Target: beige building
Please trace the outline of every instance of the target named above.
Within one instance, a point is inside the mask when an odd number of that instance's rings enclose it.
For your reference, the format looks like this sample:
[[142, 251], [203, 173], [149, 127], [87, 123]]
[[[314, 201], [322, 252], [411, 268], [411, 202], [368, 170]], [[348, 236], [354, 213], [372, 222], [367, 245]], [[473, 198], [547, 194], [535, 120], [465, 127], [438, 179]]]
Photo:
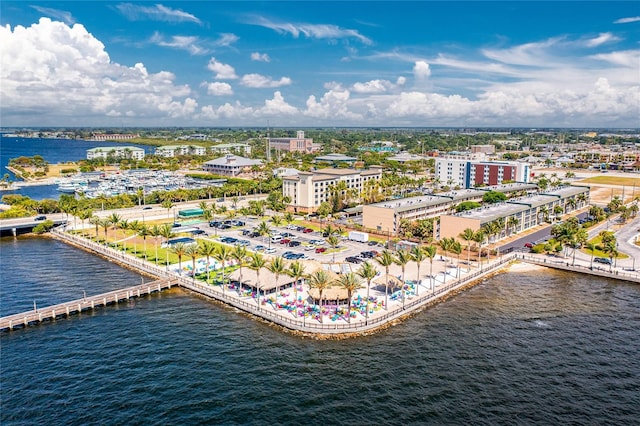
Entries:
[[453, 214], [457, 205], [463, 202], [470, 201], [480, 202], [487, 191], [495, 191], [510, 194], [518, 193], [525, 194], [538, 191], [537, 185], [531, 184], [508, 184], [491, 187], [486, 187], [475, 189], [464, 189], [433, 195], [423, 195], [407, 198], [391, 200], [362, 206], [362, 223], [365, 228], [386, 232], [396, 233], [399, 229], [402, 220], [412, 221], [437, 217], [445, 215]]
[[288, 206], [288, 209], [295, 212], [315, 212], [322, 202], [328, 201], [331, 187], [341, 182], [345, 182], [347, 190], [354, 189], [360, 193], [364, 187], [364, 183], [371, 179], [379, 180], [382, 175], [382, 168], [378, 166], [372, 166], [366, 170], [338, 168], [329, 168], [321, 169], [310, 172], [300, 172], [294, 176], [283, 176], [283, 196], [290, 197], [291, 202]]
[[467, 228], [477, 231], [485, 225], [500, 219], [504, 219], [505, 229], [494, 239], [499, 239], [510, 234], [521, 232], [555, 217], [554, 211], [557, 205], [561, 207], [563, 214], [582, 208], [589, 204], [589, 187], [573, 186], [568, 186], [562, 188], [530, 196], [513, 199], [507, 202], [490, 205], [456, 214], [441, 216], [439, 227], [439, 238], [459, 238], [460, 233]]

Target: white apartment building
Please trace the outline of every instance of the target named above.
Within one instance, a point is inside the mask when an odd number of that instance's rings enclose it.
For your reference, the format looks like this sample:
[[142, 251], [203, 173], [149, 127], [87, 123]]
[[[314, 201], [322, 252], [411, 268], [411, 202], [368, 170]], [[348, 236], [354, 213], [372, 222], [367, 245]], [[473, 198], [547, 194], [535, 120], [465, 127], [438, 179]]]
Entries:
[[321, 169], [310, 172], [300, 172], [294, 176], [283, 176], [283, 196], [290, 197], [291, 201], [287, 208], [295, 212], [305, 212], [310, 213], [315, 211], [321, 203], [329, 200], [330, 192], [330, 188], [340, 182], [345, 182], [347, 189], [354, 189], [360, 192], [364, 187], [365, 182], [372, 179], [380, 180], [382, 173], [382, 167], [377, 166], [373, 166], [366, 170], [335, 168], [329, 168]]
[[447, 185], [452, 187], [469, 188], [484, 185], [500, 185], [506, 181], [529, 183], [530, 165], [520, 162], [498, 161], [485, 161], [483, 155], [477, 156], [458, 156], [440, 157], [435, 160], [436, 177], [441, 185]]
[[238, 154], [245, 155], [251, 155], [251, 145], [244, 143], [226, 143], [214, 145], [209, 147], [210, 150], [216, 153], [225, 154], [234, 152]]
[[107, 159], [108, 157], [141, 160], [145, 158], [145, 153], [144, 149], [132, 146], [118, 146], [114, 147], [98, 147], [87, 150], [87, 160], [98, 159]]
[[190, 145], [167, 145], [165, 146], [157, 147], [155, 151], [155, 155], [161, 156], [167, 158], [175, 157], [181, 155], [190, 155], [203, 156], [207, 154], [206, 147]]

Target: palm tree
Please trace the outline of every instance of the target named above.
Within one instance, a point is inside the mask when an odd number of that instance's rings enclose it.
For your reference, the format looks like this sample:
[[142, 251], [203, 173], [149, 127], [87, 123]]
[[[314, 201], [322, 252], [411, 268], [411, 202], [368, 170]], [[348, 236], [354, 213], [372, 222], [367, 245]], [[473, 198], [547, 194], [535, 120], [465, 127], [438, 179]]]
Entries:
[[340, 242], [340, 238], [336, 235], [331, 234], [326, 240], [327, 242], [332, 248], [333, 250], [333, 263], [335, 263], [335, 258], [336, 250], [339, 246]]
[[94, 215], [89, 218], [89, 222], [95, 226], [95, 236], [97, 242], [98, 237], [100, 222], [101, 221], [100, 217]]
[[357, 272], [357, 274], [367, 282], [366, 308], [365, 320], [365, 324], [368, 324], [369, 307], [369, 303], [370, 295], [369, 297], [370, 287], [371, 281], [375, 278], [378, 272], [374, 265], [367, 261], [362, 264]]
[[275, 227], [280, 226], [282, 222], [282, 217], [278, 215], [273, 215], [270, 220]]
[[430, 263], [430, 280], [431, 286], [433, 293], [435, 293], [435, 289], [433, 273], [432, 274], [433, 268], [433, 261], [437, 253], [437, 248], [435, 245], [431, 244], [431, 245], [425, 247], [424, 250], [426, 255], [429, 259]]
[[138, 233], [140, 229], [141, 224], [138, 220], [134, 220], [130, 222], [129, 222], [127, 226], [128, 229], [134, 231], [134, 255], [137, 255], [137, 243], [135, 237]]
[[161, 203], [161, 205], [162, 207], [167, 209], [167, 216], [169, 219], [170, 215], [170, 210], [174, 205], [173, 200], [172, 202], [171, 198], [165, 198]]
[[256, 252], [253, 252], [250, 257], [248, 267], [251, 269], [256, 271], [256, 284], [257, 300], [258, 308], [260, 308], [260, 270], [266, 266], [267, 262], [261, 254]]
[[[269, 237], [271, 235], [272, 231], [267, 222], [263, 221], [262, 220], [256, 229], [256, 232], [261, 236], [265, 236]], [[269, 249], [271, 245], [271, 240], [272, 239], [268, 238], [269, 244]]]
[[275, 275], [276, 286], [275, 290], [275, 294], [274, 309], [277, 309], [278, 291], [279, 293], [278, 281], [281, 274], [285, 273], [286, 269], [284, 260], [281, 256], [277, 256], [268, 263], [267, 269]]
[[248, 253], [246, 247], [240, 245], [236, 245], [231, 253], [231, 258], [236, 260], [237, 264], [239, 267], [239, 283], [238, 294], [242, 294], [242, 280], [243, 282], [242, 268], [246, 265], [246, 261]]
[[591, 250], [591, 258], [590, 265], [590, 269], [593, 269], [593, 262], [595, 251], [597, 246], [598, 245], [592, 242], [587, 242], [585, 245], [590, 252]]
[[386, 272], [385, 281], [385, 310], [388, 310], [388, 300], [389, 268], [395, 261], [394, 257], [390, 251], [385, 249], [382, 253], [375, 258], [377, 263], [385, 268], [385, 274]]
[[156, 224], [155, 224], [150, 228], [149, 232], [150, 234], [154, 239], [155, 251], [155, 261], [156, 267], [158, 264], [158, 238], [162, 236], [162, 234], [161, 227]]
[[[169, 240], [175, 235], [172, 228], [171, 224], [165, 223], [167, 224], [163, 224], [160, 228], [160, 235], [165, 238], [165, 244], [167, 245], [166, 256], [166, 263], [165, 263], [168, 269], [169, 259], [168, 260], [169, 247]], [[157, 257], [157, 252], [156, 254], [156, 259]]]
[[207, 284], [211, 283], [210, 282], [210, 259], [215, 253], [217, 249], [216, 245], [209, 241], [204, 240], [199, 246], [199, 254], [206, 257], [206, 274]]
[[103, 228], [105, 241], [105, 246], [109, 245], [108, 244], [107, 236], [108, 230], [111, 224], [111, 222], [109, 218], [104, 218], [99, 220], [99, 225]]
[[460, 242], [455, 240], [454, 241], [452, 237], [452, 240], [450, 244], [449, 249], [452, 253], [457, 255], [457, 265], [456, 278], [459, 278], [460, 272], [460, 256], [462, 252], [462, 246]]
[[90, 219], [93, 215], [93, 210], [89, 209], [83, 209], [78, 212], [77, 217], [80, 218], [82, 225], [82, 235], [84, 238], [84, 230], [85, 220]]
[[421, 263], [427, 258], [423, 249], [420, 245], [415, 245], [411, 250], [410, 254], [413, 261], [416, 262], [417, 269], [416, 286], [416, 296], [419, 295], [420, 277], [420, 273]]
[[481, 270], [482, 266], [481, 256], [482, 252], [482, 245], [486, 238], [486, 235], [483, 229], [479, 229], [474, 233], [473, 240], [477, 244], [478, 248], [478, 259], [479, 267]]
[[138, 235], [139, 235], [143, 237], [143, 241], [144, 259], [146, 262], [147, 258], [147, 254], [146, 237], [150, 235], [150, 230], [149, 226], [143, 223], [139, 226], [138, 231]]
[[309, 287], [317, 289], [319, 293], [320, 320], [321, 324], [323, 321], [322, 304], [324, 291], [331, 286], [332, 281], [330, 276], [327, 271], [321, 269], [316, 271], [309, 276]]
[[340, 276], [337, 281], [338, 285], [347, 290], [348, 302], [348, 322], [350, 323], [350, 317], [352, 301], [353, 293], [361, 288], [361, 283], [359, 277], [356, 273], [350, 272]]
[[294, 299], [295, 297], [294, 303], [297, 303], [298, 297], [298, 292], [297, 294], [298, 287], [298, 283], [306, 277], [305, 269], [303, 264], [299, 261], [295, 261], [289, 264], [289, 268], [284, 272], [294, 280]]
[[178, 257], [179, 263], [179, 274], [183, 273], [182, 272], [181, 261], [186, 252], [186, 245], [183, 243], [177, 243], [172, 246], [171, 251]]
[[223, 295], [225, 292], [225, 271], [227, 262], [231, 256], [231, 248], [225, 244], [217, 245], [217, 248], [214, 254], [214, 258], [220, 262], [222, 266], [222, 285]]
[[466, 228], [463, 232], [458, 235], [463, 239], [463, 240], [467, 242], [467, 262], [468, 268], [467, 273], [470, 269], [470, 251], [471, 243], [474, 239], [474, 236], [475, 232], [470, 228]]
[[404, 250], [399, 250], [396, 254], [394, 261], [394, 263], [401, 267], [402, 279], [402, 298], [403, 308], [404, 310], [405, 294], [406, 285], [405, 278], [405, 271], [406, 265], [413, 259], [409, 251]]
[[123, 251], [127, 252], [126, 251], [126, 240], [127, 236], [126, 231], [131, 228], [129, 228], [129, 224], [130, 225], [128, 220], [123, 218], [120, 221], [115, 227], [117, 231], [118, 226], [123, 232], [123, 237], [122, 241], [123, 247]]
[[197, 244], [190, 244], [186, 247], [185, 251], [185, 255], [191, 258], [192, 260], [192, 276], [193, 282], [195, 282], [196, 272], [196, 260], [199, 254], [199, 248]]

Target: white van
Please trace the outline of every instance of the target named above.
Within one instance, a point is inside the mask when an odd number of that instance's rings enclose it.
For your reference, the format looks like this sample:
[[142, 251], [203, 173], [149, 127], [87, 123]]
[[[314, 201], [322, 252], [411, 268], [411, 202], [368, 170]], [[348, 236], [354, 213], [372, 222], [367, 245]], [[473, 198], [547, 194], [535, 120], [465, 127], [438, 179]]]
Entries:
[[270, 238], [271, 243], [278, 243], [282, 240], [282, 236], [280, 235], [275, 235]]

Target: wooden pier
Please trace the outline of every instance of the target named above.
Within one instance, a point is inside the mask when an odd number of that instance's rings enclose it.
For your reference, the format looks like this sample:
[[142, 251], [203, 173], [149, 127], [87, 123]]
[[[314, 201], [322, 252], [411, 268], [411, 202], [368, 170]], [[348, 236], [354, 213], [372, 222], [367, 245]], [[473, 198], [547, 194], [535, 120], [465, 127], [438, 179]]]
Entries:
[[174, 278], [172, 279], [164, 279], [150, 282], [131, 287], [87, 297], [51, 306], [36, 309], [21, 313], [0, 318], [0, 331], [9, 330], [25, 327], [29, 325], [49, 320], [54, 320], [60, 317], [65, 317], [85, 311], [112, 304], [116, 304], [121, 301], [136, 298], [165, 290], [178, 285], [178, 279]]

